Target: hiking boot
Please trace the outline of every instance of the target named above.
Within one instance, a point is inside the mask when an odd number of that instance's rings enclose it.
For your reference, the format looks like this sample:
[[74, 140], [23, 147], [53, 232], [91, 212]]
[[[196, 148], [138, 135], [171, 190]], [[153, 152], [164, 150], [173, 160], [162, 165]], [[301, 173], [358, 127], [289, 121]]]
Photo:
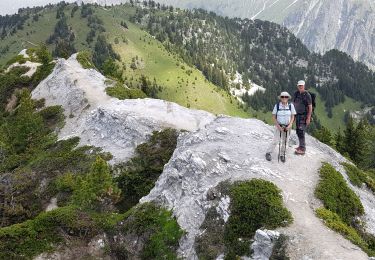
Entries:
[[281, 155], [280, 158], [281, 162], [285, 163], [286, 159], [285, 156]]
[[270, 153], [266, 153], [266, 159], [267, 161], [271, 161], [272, 159], [271, 154]]
[[304, 155], [305, 154], [305, 150], [301, 148], [300, 149], [296, 149], [295, 153], [298, 155]]

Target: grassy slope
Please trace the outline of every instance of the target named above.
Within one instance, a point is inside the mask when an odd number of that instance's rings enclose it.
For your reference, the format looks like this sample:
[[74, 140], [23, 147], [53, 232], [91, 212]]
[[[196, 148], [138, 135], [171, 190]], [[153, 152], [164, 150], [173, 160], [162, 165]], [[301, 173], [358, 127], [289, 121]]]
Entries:
[[[346, 111], [351, 110], [351, 111], [356, 110], [360, 110], [361, 103], [357, 102], [350, 98], [346, 97], [344, 103], [341, 103], [333, 108], [333, 117], [329, 118], [326, 112], [325, 107], [325, 103], [322, 99], [319, 94], [317, 94], [316, 104], [315, 112], [319, 119], [322, 125], [326, 127], [332, 131], [336, 131], [339, 129], [343, 130], [345, 128], [344, 117]], [[315, 93], [317, 93], [315, 90], [311, 90]]]
[[[127, 20], [133, 9], [128, 6], [118, 6], [107, 10], [101, 7], [95, 8], [97, 15], [104, 20], [109, 40], [113, 45], [115, 49], [121, 56], [127, 67], [125, 74], [129, 77], [138, 78], [142, 73], [151, 79], [156, 78], [158, 84], [164, 87], [163, 91], [159, 94], [160, 98], [193, 108], [206, 110], [218, 114], [224, 114], [243, 117], [255, 117], [268, 123], [272, 123], [270, 112], [255, 111], [250, 110], [249, 114], [238, 108], [237, 101], [226, 93], [205, 80], [201, 72], [188, 66], [178, 57], [171, 54], [156, 40], [149, 34]], [[29, 42], [37, 44], [46, 40], [52, 32], [56, 23], [56, 8], [42, 10], [43, 16], [36, 22], [31, 19], [25, 23], [24, 29], [12, 36], [0, 41], [0, 49], [8, 45], [10, 49], [8, 53], [0, 56], [0, 66], [24, 48], [33, 47]], [[333, 108], [333, 118], [328, 118], [324, 107], [324, 103], [318, 94], [316, 113], [323, 125], [334, 131], [344, 128], [344, 115], [346, 110], [356, 110], [360, 108], [360, 103], [356, 102], [349, 98], [343, 103]], [[73, 27], [76, 37], [75, 49], [80, 50], [89, 48], [85, 40], [88, 32], [87, 19], [80, 18], [79, 10], [72, 19], [70, 15], [72, 7], [68, 6], [65, 10], [69, 25]], [[130, 69], [131, 59], [137, 55], [143, 61], [144, 67], [134, 71]], [[120, 22], [126, 20], [130, 30], [125, 30], [120, 26]], [[189, 77], [186, 72], [189, 68], [194, 72]], [[123, 43], [122, 39], [123, 35], [128, 40], [128, 44]], [[119, 44], [114, 44], [114, 38], [119, 38]], [[181, 69], [181, 65], [185, 66], [185, 70]]]
[[[119, 6], [106, 10], [101, 8], [97, 9], [97, 14], [104, 22], [107, 29], [107, 34], [117, 53], [121, 55], [122, 60], [126, 65], [125, 75], [129, 78], [138, 78], [142, 74], [146, 75], [152, 80], [155, 78], [158, 84], [164, 87], [162, 92], [158, 94], [162, 99], [175, 102], [181, 105], [193, 108], [206, 110], [218, 114], [224, 114], [243, 117], [248, 117], [248, 114], [238, 107], [237, 101], [225, 92], [219, 89], [214, 85], [206, 81], [202, 73], [197, 69], [190, 67], [177, 57], [168, 52], [159, 41], [155, 40], [152, 36], [127, 20], [132, 9], [128, 7]], [[137, 56], [143, 65], [141, 68], [134, 70], [130, 69], [131, 59]], [[125, 29], [120, 26], [121, 21], [126, 21], [130, 29]], [[193, 73], [190, 76], [185, 72], [192, 69]], [[115, 38], [119, 38], [119, 44], [114, 44]], [[128, 40], [127, 44], [122, 41], [123, 36]], [[180, 68], [184, 65], [185, 69]]]
[[[15, 34], [0, 41], [0, 50], [6, 46], [9, 46], [9, 51], [4, 55], [0, 55], [0, 66], [5, 64], [8, 60], [19, 53], [23, 49], [33, 47], [41, 43], [45, 43], [53, 31], [57, 21], [56, 16], [56, 9], [55, 7], [51, 9], [45, 9], [40, 12], [42, 15], [38, 21], [33, 21], [31, 17], [26, 23], [23, 30], [18, 30]], [[71, 6], [67, 6], [65, 9], [68, 25], [72, 27], [76, 37], [76, 42], [75, 46], [77, 50], [88, 49], [86, 38], [89, 29], [87, 25], [87, 19], [82, 19], [80, 16], [80, 11], [76, 12], [75, 16], [71, 19]], [[50, 50], [52, 50], [54, 46], [49, 46]]]
[[[202, 73], [196, 69], [190, 67], [179, 58], [166, 51], [162, 44], [156, 40], [150, 35], [128, 21], [129, 14], [135, 10], [127, 6], [128, 7], [120, 6], [109, 9], [100, 7], [95, 7], [96, 13], [104, 22], [107, 32], [108, 39], [113, 45], [115, 49], [121, 56], [123, 62], [125, 62], [127, 69], [125, 73], [128, 78], [138, 79], [141, 74], [148, 76], [152, 80], [155, 78], [158, 84], [164, 87], [162, 92], [159, 95], [161, 99], [175, 102], [181, 105], [204, 110], [217, 114], [223, 114], [242, 117], [249, 117], [249, 114], [240, 109], [236, 100], [224, 91], [220, 90], [214, 85], [206, 81]], [[8, 45], [11, 49], [7, 54], [0, 57], [0, 66], [12, 57], [19, 53], [22, 48], [34, 47], [29, 42], [36, 44], [46, 41], [51, 34], [57, 21], [56, 16], [56, 8], [42, 10], [43, 15], [37, 22], [30, 20], [25, 23], [25, 29], [19, 31], [14, 35], [5, 39], [0, 42], [0, 49]], [[86, 42], [86, 37], [89, 30], [87, 26], [87, 19], [80, 18], [80, 11], [77, 11], [73, 18], [70, 17], [72, 7], [69, 6], [64, 9], [68, 23], [72, 27], [76, 37], [76, 41], [75, 46], [78, 51], [89, 48]], [[141, 69], [133, 70], [129, 68], [131, 63], [131, 59], [137, 55], [144, 65]], [[120, 26], [120, 22], [126, 20], [130, 30], [125, 30]], [[126, 45], [122, 40], [123, 35], [129, 41]], [[193, 73], [189, 76], [186, 71], [191, 69]], [[115, 38], [119, 38], [119, 44], [114, 43]], [[28, 35], [25, 33], [33, 31], [33, 33]], [[185, 71], [180, 67], [185, 66]], [[51, 51], [54, 48], [50, 46]], [[175, 65], [179, 62], [179, 66]]]

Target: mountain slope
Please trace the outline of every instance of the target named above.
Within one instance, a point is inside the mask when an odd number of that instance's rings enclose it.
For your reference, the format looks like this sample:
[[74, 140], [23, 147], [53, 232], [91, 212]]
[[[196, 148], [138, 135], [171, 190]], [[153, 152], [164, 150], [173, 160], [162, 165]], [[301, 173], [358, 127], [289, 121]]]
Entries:
[[[124, 8], [115, 7], [108, 9], [92, 6], [91, 9], [96, 13], [92, 17], [98, 17], [104, 25], [106, 32], [103, 33], [120, 56], [122, 69], [126, 68], [123, 72], [127, 85], [138, 84], [142, 74], [152, 81], [156, 80], [157, 84], [163, 88], [159, 94], [159, 98], [176, 102], [182, 105], [199, 109], [204, 109], [219, 114], [235, 115], [245, 117], [249, 116], [239, 105], [235, 98], [206, 80], [200, 71], [190, 66], [174, 54], [168, 52], [159, 42], [127, 20], [134, 10], [128, 6]], [[9, 60], [18, 54], [20, 49], [27, 48], [34, 48], [38, 44], [46, 42], [54, 30], [55, 25], [59, 21], [56, 17], [57, 7], [51, 6], [40, 10], [35, 10], [39, 19], [34, 19], [34, 12], [23, 14], [29, 18], [24, 22], [23, 28], [17, 30], [0, 41], [0, 64], [4, 65]], [[90, 17], [82, 17], [80, 13], [81, 8], [72, 15], [74, 5], [68, 5], [63, 8], [68, 26], [74, 35], [74, 46], [78, 51], [83, 50], [94, 49], [96, 37], [100, 33], [96, 28], [92, 42], [87, 42], [88, 35], [91, 30], [89, 22]], [[134, 59], [139, 59], [140, 65], [137, 69], [130, 69]], [[128, 30], [121, 26], [123, 21], [127, 21]], [[55, 48], [54, 44], [50, 44], [48, 49], [52, 50]]]
[[[199, 232], [199, 228], [212, 202], [208, 198], [209, 190], [226, 180], [233, 181], [261, 178], [276, 183], [282, 190], [286, 206], [292, 213], [295, 220], [294, 224], [280, 231], [290, 236], [291, 240], [288, 252], [292, 259], [310, 258], [315, 259], [338, 257], [342, 259], [368, 259], [364, 253], [337, 234], [333, 233], [318, 220], [313, 211], [320, 204], [314, 196], [313, 191], [318, 179], [317, 171], [323, 161], [331, 163], [345, 175], [340, 162], [345, 161], [343, 157], [327, 146], [308, 136], [309, 147], [306, 157], [294, 156], [290, 150], [287, 155], [287, 163], [282, 165], [274, 161], [270, 163], [264, 160], [263, 156], [265, 148], [272, 138], [272, 128], [259, 120], [224, 117], [216, 117], [206, 112], [187, 109], [166, 101], [149, 99], [120, 101], [106, 97], [104, 92], [102, 80], [82, 82], [85, 78], [93, 78], [93, 71], [81, 69], [73, 56], [68, 61], [60, 60], [53, 73], [33, 91], [33, 97], [46, 99], [47, 104], [64, 106], [65, 110], [72, 109], [70, 103], [80, 103], [85, 110], [77, 109], [73, 111], [74, 117], [67, 117], [62, 133], [69, 132], [71, 125], [78, 120], [80, 124], [79, 130], [73, 133], [81, 137], [83, 144], [94, 144], [112, 153], [116, 162], [129, 158], [123, 154], [124, 150], [131, 153], [137, 143], [144, 142], [151, 131], [171, 127], [193, 131], [180, 134], [176, 150], [150, 194], [140, 201], [154, 201], [172, 209], [181, 227], [187, 231], [180, 243], [180, 255], [195, 260], [194, 240]], [[360, 197], [365, 209], [364, 220], [367, 224], [367, 232], [375, 233], [374, 195], [365, 188], [350, 186]], [[55, 97], [61, 93], [66, 93], [67, 102], [63, 99]], [[292, 140], [297, 139], [294, 132]], [[72, 95], [79, 92], [82, 95]]]
[[[291, 259], [368, 259], [365, 255], [338, 235], [329, 231], [315, 216], [314, 209], [318, 207], [320, 203], [314, 196], [314, 188], [318, 180], [318, 170], [324, 160], [332, 163], [343, 172], [339, 162], [346, 160], [330, 148], [309, 137], [307, 141], [309, 147], [307, 156], [303, 158], [293, 155], [291, 148], [288, 152], [286, 164], [279, 164], [276, 159], [271, 163], [264, 160], [265, 149], [273, 136], [272, 128], [260, 121], [251, 119], [247, 120], [225, 117], [219, 117], [202, 129], [195, 133], [189, 133], [180, 138], [174, 155], [166, 166], [155, 187], [147, 197], [143, 198], [142, 202], [155, 200], [166, 205], [174, 211], [180, 224], [188, 233], [180, 246], [180, 253], [188, 259], [195, 259], [195, 238], [203, 232], [200, 227], [208, 210], [214, 202], [210, 197], [209, 193], [223, 181], [233, 181], [246, 180], [250, 178], [260, 178], [269, 180], [282, 189], [285, 203], [287, 207], [292, 213], [294, 221], [291, 227], [281, 229], [293, 242], [289, 245], [288, 252]], [[375, 221], [373, 213], [373, 206], [374, 196], [356, 188], [366, 206], [366, 219], [372, 234]], [[293, 139], [297, 138], [293, 132]]]
[[340, 0], [334, 1], [315, 0], [311, 1], [301, 0], [297, 1], [287, 0], [274, 0], [270, 1], [262, 0], [244, 1], [240, 0], [230, 1], [203, 1], [186, 0], [182, 1], [168, 0], [161, 0], [162, 3], [168, 4], [185, 8], [202, 8], [206, 10], [213, 11], [224, 16], [257, 19], [273, 21], [285, 26], [293, 32], [310, 50], [322, 53], [334, 48], [345, 52], [352, 56], [356, 60], [362, 61], [373, 69], [375, 65], [374, 55], [375, 51], [374, 46], [374, 38], [371, 36], [375, 26], [375, 17], [374, 6], [372, 2], [368, 0], [354, 1], [356, 0], [344, 1]]
[[[338, 123], [343, 125], [342, 114], [347, 112], [338, 105], [344, 103], [346, 96], [364, 105], [371, 106], [375, 100], [374, 73], [370, 71], [361, 63], [356, 63], [348, 56], [337, 51], [331, 51], [322, 56], [311, 53], [294, 35], [279, 25], [265, 21], [254, 20], [229, 19], [202, 11], [173, 10], [147, 2], [145, 6], [128, 4], [110, 7], [65, 5], [51, 6], [44, 8], [25, 10], [18, 17], [6, 18], [3, 40], [0, 41], [0, 64], [4, 64], [22, 48], [32, 47], [40, 41], [45, 42], [52, 36], [52, 41], [48, 41], [50, 50], [61, 49], [53, 39], [58, 38], [59, 26], [63, 25], [60, 15], [64, 13], [66, 25], [62, 31], [68, 35], [64, 41], [69, 41], [72, 48], [69, 53], [82, 50], [89, 50], [100, 54], [99, 34], [102, 42], [107, 42], [118, 55], [114, 55], [118, 69], [109, 71], [118, 71], [120, 80], [130, 87], [141, 88], [144, 80], [157, 88], [157, 97], [178, 103], [187, 107], [202, 109], [218, 114], [236, 115], [246, 117], [252, 115], [264, 119], [270, 118], [264, 113], [272, 108], [280, 91], [286, 90], [293, 94], [297, 80], [305, 78], [309, 87], [316, 87], [325, 104], [325, 109], [320, 109], [318, 116], [324, 118], [325, 126], [331, 129], [337, 129]], [[339, 116], [331, 112], [336, 108], [340, 110]], [[22, 18], [26, 21], [17, 23]], [[38, 26], [43, 30], [35, 30]], [[334, 116], [334, 121], [329, 121]]]

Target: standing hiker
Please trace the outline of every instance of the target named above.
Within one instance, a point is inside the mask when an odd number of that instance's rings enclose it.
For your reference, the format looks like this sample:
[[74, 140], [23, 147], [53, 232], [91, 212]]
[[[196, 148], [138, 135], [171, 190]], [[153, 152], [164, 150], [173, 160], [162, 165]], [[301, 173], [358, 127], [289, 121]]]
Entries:
[[274, 107], [272, 112], [272, 116], [275, 126], [274, 138], [267, 150], [266, 159], [270, 162], [272, 158], [271, 154], [278, 143], [279, 145], [279, 151], [278, 158], [283, 162], [285, 162], [285, 157], [287, 144], [290, 136], [290, 130], [293, 124], [296, 113], [296, 111], [293, 104], [288, 102], [291, 97], [288, 92], [282, 92], [279, 97], [279, 101]]
[[310, 123], [313, 109], [313, 102], [312, 97], [309, 92], [305, 91], [305, 81], [299, 80], [297, 86], [298, 90], [294, 93], [293, 103], [297, 112], [296, 119], [296, 130], [299, 141], [299, 145], [296, 149], [295, 153], [300, 155], [304, 155], [306, 150], [305, 137], [305, 132]]

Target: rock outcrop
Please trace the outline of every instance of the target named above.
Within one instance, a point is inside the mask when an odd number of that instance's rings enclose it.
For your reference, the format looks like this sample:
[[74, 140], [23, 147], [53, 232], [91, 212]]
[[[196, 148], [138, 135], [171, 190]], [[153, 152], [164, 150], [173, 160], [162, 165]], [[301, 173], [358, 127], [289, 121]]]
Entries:
[[58, 60], [54, 71], [31, 93], [34, 99], [45, 99], [46, 106], [61, 105], [64, 109], [66, 123], [59, 133], [59, 138], [64, 139], [75, 136], [80, 136], [80, 145], [91, 145], [103, 148], [106, 152], [111, 152], [114, 157], [113, 163], [129, 159], [133, 154], [134, 148], [139, 144], [144, 142], [154, 131], [169, 127], [182, 130], [193, 131], [203, 127], [214, 119], [214, 115], [204, 111], [192, 110], [182, 107], [174, 103], [155, 99], [119, 100], [106, 95], [105, 90], [109, 83], [104, 76], [95, 70], [83, 69], [76, 59], [75, 54], [67, 60], [63, 59]]
[[[180, 133], [176, 150], [150, 194], [142, 199], [141, 202], [154, 201], [160, 203], [172, 210], [179, 224], [186, 232], [180, 242], [179, 255], [187, 259], [196, 259], [194, 244], [196, 236], [208, 210], [213, 207], [209, 192], [223, 181], [247, 180], [253, 178], [261, 178], [273, 182], [281, 189], [286, 207], [290, 210], [294, 218], [293, 225], [276, 231], [289, 235], [290, 240], [288, 252], [291, 259], [368, 259], [366, 254], [341, 236], [328, 229], [314, 214], [314, 209], [321, 205], [314, 195], [314, 188], [319, 178], [318, 170], [324, 160], [329, 162], [346, 177], [344, 170], [340, 163], [346, 159], [329, 147], [309, 136], [307, 137], [308, 149], [305, 157], [299, 157], [292, 154], [292, 149], [288, 150], [286, 163], [269, 162], [264, 159], [264, 153], [273, 136], [273, 128], [256, 119], [243, 119], [224, 116], [217, 117], [207, 112], [188, 109], [173, 103], [155, 99], [119, 100], [109, 97], [105, 94], [106, 78], [94, 70], [84, 70], [73, 56], [67, 60], [59, 60], [52, 74], [39, 85], [32, 93], [34, 98], [45, 98], [47, 105], [60, 105], [66, 110], [66, 124], [59, 134], [60, 139], [72, 136], [80, 136], [82, 145], [87, 144], [102, 147], [104, 151], [111, 152], [114, 157], [113, 162], [124, 161], [131, 157], [137, 144], [144, 142], [153, 131], [168, 127], [187, 130]], [[375, 196], [364, 188], [349, 186], [359, 195], [365, 209], [364, 219], [367, 224], [367, 231], [375, 235]], [[218, 207], [223, 218], [228, 218], [228, 199], [223, 198]], [[292, 134], [292, 142], [296, 141], [295, 133]]]
[[[295, 219], [291, 226], [281, 230], [290, 237], [292, 242], [289, 248], [289, 253], [292, 259], [367, 259], [366, 254], [339, 235], [329, 230], [314, 214], [314, 208], [321, 205], [314, 195], [314, 189], [319, 178], [318, 171], [323, 161], [328, 161], [345, 175], [340, 163], [346, 160], [331, 148], [311, 137], [307, 137], [308, 149], [305, 157], [294, 156], [290, 148], [287, 154], [287, 161], [284, 165], [274, 160], [268, 163], [264, 158], [266, 149], [273, 136], [273, 128], [258, 120], [221, 117], [217, 118], [212, 122], [196, 132], [182, 134], [179, 138], [177, 147], [170, 161], [166, 166], [155, 187], [148, 196], [144, 197], [141, 201], [157, 201], [173, 210], [181, 227], [187, 231], [186, 236], [180, 242], [180, 254], [188, 259], [196, 259], [194, 244], [195, 238], [200, 232], [200, 227], [212, 202], [207, 199], [207, 191], [224, 181], [247, 180], [253, 178], [260, 178], [268, 180], [274, 183], [282, 190], [285, 204]], [[366, 213], [365, 218], [368, 224], [368, 231], [375, 234], [373, 227], [375, 220], [374, 208], [375, 198], [373, 194], [365, 190], [352, 187], [360, 197], [365, 208]], [[293, 132], [292, 139], [296, 138]]]

